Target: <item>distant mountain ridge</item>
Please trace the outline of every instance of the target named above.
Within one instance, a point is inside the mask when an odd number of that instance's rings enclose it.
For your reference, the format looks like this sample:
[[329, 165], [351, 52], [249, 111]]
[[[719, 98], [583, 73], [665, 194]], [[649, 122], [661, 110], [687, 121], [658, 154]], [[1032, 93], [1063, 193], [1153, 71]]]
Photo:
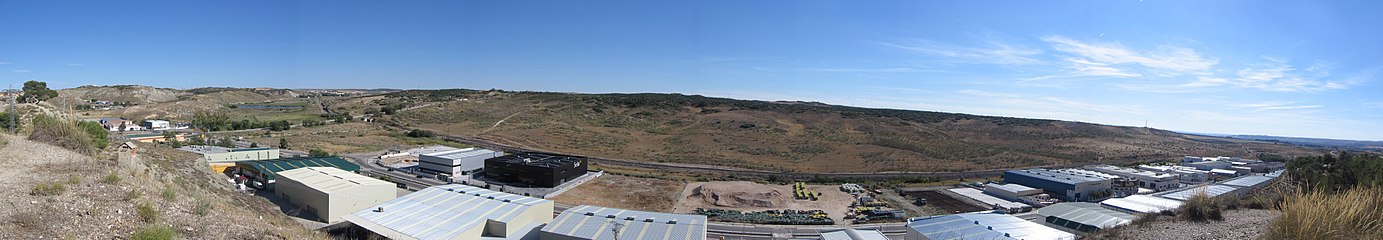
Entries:
[[1264, 141], [1285, 143], [1316, 147], [1339, 148], [1364, 149], [1383, 149], [1383, 141], [1346, 140], [1338, 139], [1313, 138], [1295, 137], [1286, 137], [1259, 135], [1228, 135], [1229, 138]]

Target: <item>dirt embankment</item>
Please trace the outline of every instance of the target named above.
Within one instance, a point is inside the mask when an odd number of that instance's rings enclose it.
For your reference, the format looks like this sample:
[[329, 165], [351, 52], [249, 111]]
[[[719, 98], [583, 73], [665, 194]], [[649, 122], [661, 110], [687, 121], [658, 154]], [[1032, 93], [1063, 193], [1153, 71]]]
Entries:
[[95, 158], [57, 147], [26, 140], [21, 137], [0, 134], [8, 143], [0, 149], [0, 183], [8, 187], [0, 189], [0, 206], [7, 206], [0, 211], [0, 239], [128, 239], [142, 230], [159, 229], [176, 235], [176, 239], [324, 239], [325, 235], [311, 232], [279, 212], [276, 207], [263, 199], [235, 192], [194, 157], [179, 153], [175, 150], [141, 144], [136, 156], [124, 151], [102, 154]]

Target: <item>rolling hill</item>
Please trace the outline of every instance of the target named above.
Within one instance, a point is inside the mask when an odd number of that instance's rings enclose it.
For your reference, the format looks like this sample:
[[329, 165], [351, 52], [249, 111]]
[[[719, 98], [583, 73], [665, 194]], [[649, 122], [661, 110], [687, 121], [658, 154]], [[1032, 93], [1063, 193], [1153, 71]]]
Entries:
[[1189, 135], [1156, 129], [1114, 126], [1064, 121], [999, 117], [937, 112], [850, 107], [808, 102], [766, 102], [674, 94], [591, 94], [458, 90], [414, 90], [369, 97], [338, 100], [331, 106], [337, 110], [363, 113], [402, 109], [382, 119], [450, 134], [471, 136], [514, 145], [560, 152], [630, 160], [709, 165], [764, 170], [806, 172], [947, 171], [958, 171], [1105, 161], [1121, 162], [1167, 160], [1189, 155], [1253, 157], [1261, 153], [1289, 156], [1316, 154], [1324, 150], [1257, 141]]
[[[75, 109], [78, 105], [90, 104], [91, 100], [108, 101], [122, 103], [129, 103], [127, 107], [109, 110], [97, 110], [77, 111], [87, 116], [114, 117], [123, 117], [132, 119], [181, 118], [198, 111], [229, 111], [226, 105], [242, 103], [258, 103], [282, 101], [302, 101], [297, 99], [300, 94], [292, 90], [282, 89], [259, 90], [242, 88], [198, 88], [185, 90], [129, 85], [119, 85], [117, 86], [87, 86], [58, 90], [59, 95], [48, 102], [57, 107], [67, 109]], [[319, 111], [308, 114], [320, 114]]]

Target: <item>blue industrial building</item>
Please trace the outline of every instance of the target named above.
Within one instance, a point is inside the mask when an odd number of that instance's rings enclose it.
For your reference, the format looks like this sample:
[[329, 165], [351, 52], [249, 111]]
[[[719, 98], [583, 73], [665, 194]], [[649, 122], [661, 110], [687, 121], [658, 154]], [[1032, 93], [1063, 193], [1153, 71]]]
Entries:
[[1004, 173], [1004, 179], [1006, 183], [1017, 184], [1041, 189], [1046, 193], [1053, 197], [1067, 201], [1076, 201], [1097, 200], [1099, 193], [1108, 193], [1112, 187], [1112, 180], [1105, 177], [1074, 171], [1039, 169], [1022, 169], [1020, 170], [1009, 170]]

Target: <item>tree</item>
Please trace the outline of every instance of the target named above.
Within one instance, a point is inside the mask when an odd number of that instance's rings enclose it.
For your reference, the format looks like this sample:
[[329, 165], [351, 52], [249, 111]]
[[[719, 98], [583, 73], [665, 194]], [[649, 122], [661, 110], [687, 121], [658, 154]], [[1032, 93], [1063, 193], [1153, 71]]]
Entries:
[[109, 143], [108, 139], [109, 135], [108, 129], [104, 128], [101, 124], [95, 122], [79, 121], [76, 122], [77, 126], [85, 130], [89, 137], [93, 140], [94, 146], [97, 149], [104, 149]]
[[279, 148], [282, 149], [288, 149], [288, 140], [287, 142], [286, 138], [280, 138], [279, 144]]
[[312, 157], [323, 157], [332, 156], [330, 153], [320, 149], [310, 149], [308, 154]]
[[429, 138], [435, 136], [435, 134], [429, 131], [425, 130], [417, 129], [413, 129], [407, 133], [407, 136], [415, 138]]
[[38, 102], [45, 101], [59, 95], [55, 90], [48, 89], [46, 82], [31, 80], [24, 83], [23, 89], [23, 94], [19, 97], [27, 102]]
[[257, 143], [258, 142], [251, 142], [250, 146], [248, 147], [253, 148], [257, 148], [259, 147]]

